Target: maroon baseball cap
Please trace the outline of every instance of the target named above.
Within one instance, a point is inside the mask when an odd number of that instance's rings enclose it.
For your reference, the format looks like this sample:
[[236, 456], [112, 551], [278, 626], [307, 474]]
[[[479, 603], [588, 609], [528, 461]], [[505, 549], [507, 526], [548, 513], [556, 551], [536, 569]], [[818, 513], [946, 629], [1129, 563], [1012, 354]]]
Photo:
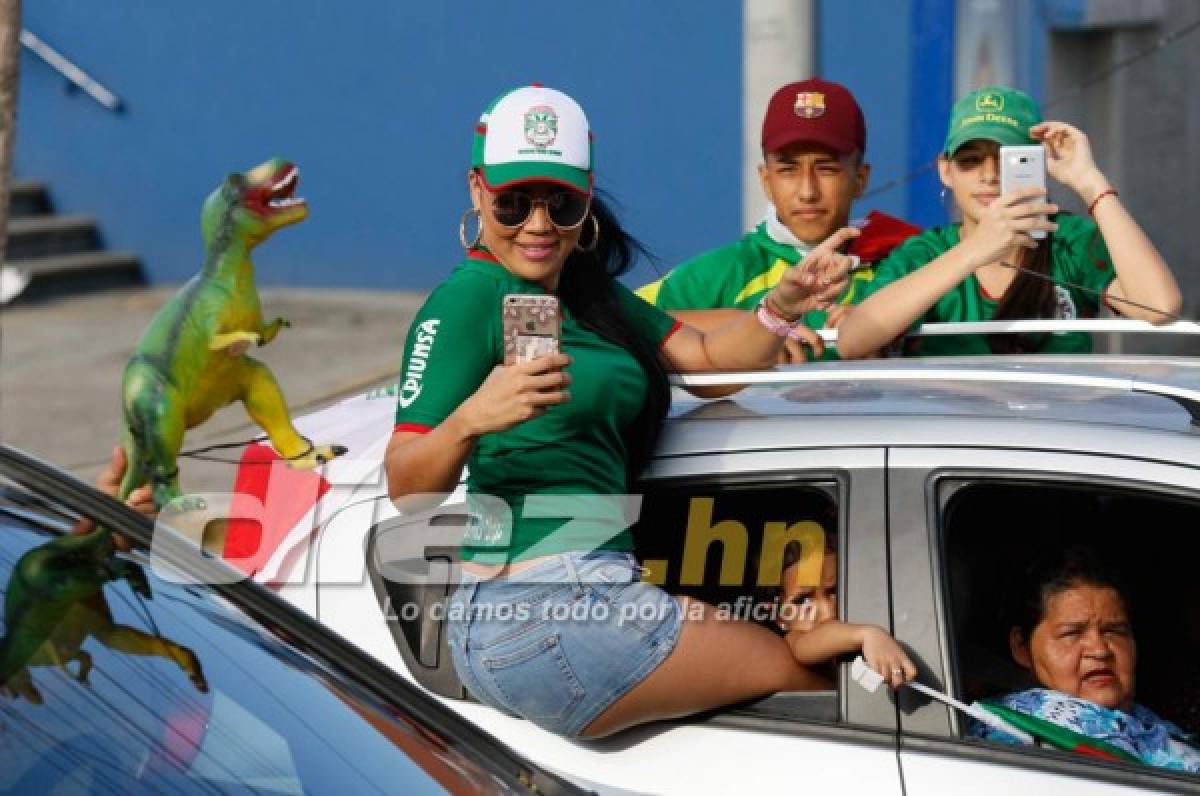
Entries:
[[823, 145], [840, 155], [849, 154], [855, 151], [866, 152], [866, 128], [863, 113], [851, 92], [839, 83], [814, 78], [788, 84], [777, 90], [768, 103], [762, 127], [762, 147], [764, 152], [774, 152], [799, 142]]

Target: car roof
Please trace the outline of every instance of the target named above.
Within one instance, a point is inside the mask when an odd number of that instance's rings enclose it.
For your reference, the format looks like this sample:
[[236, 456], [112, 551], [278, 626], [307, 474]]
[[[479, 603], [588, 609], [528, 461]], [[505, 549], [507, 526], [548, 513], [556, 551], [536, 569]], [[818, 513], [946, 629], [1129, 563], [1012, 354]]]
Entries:
[[1137, 439], [1136, 449], [1166, 446], [1167, 459], [1200, 461], [1200, 359], [1091, 355], [872, 360], [862, 362], [816, 363], [751, 374], [730, 374], [676, 380], [696, 384], [749, 382], [751, 386], [724, 400], [700, 400], [677, 388], [659, 456], [705, 451], [722, 452], [770, 448], [864, 445], [1037, 445], [1074, 450], [1118, 450]]

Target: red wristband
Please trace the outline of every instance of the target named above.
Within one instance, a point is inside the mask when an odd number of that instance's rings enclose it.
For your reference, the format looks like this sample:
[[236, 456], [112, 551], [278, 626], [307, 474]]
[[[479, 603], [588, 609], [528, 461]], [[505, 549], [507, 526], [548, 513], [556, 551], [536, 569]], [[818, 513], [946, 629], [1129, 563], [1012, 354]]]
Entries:
[[1089, 216], [1094, 216], [1093, 210], [1102, 199], [1110, 195], [1115, 197], [1119, 195], [1115, 188], [1109, 187], [1094, 198], [1094, 199], [1087, 209]]

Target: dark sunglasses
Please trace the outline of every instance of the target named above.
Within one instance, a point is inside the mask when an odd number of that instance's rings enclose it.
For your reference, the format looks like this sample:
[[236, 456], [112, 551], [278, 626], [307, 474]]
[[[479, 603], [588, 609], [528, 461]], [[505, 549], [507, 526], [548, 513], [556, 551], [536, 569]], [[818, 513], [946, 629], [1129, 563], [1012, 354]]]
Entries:
[[516, 228], [527, 222], [536, 204], [542, 204], [545, 208], [550, 221], [557, 228], [566, 230], [573, 229], [581, 225], [587, 217], [590, 207], [590, 197], [571, 190], [558, 190], [541, 197], [535, 197], [529, 192], [520, 188], [512, 188], [491, 193], [491, 212], [496, 222], [504, 227]]

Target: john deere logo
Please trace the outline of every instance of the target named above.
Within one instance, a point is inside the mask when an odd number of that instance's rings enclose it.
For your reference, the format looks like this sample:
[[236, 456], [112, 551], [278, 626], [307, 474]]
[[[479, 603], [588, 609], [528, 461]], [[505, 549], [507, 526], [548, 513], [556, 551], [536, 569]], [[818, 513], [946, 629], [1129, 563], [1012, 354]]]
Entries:
[[524, 129], [526, 140], [532, 145], [540, 149], [544, 149], [554, 143], [558, 130], [558, 118], [552, 107], [545, 105], [531, 107], [524, 116]]
[[794, 108], [795, 114], [803, 118], [810, 119], [819, 117], [825, 114], [826, 109], [825, 102], [825, 95], [820, 92], [799, 92], [796, 97]]
[[989, 92], [981, 95], [977, 98], [976, 105], [976, 110], [983, 112], [1000, 112], [1004, 110], [1004, 97], [997, 93]]

